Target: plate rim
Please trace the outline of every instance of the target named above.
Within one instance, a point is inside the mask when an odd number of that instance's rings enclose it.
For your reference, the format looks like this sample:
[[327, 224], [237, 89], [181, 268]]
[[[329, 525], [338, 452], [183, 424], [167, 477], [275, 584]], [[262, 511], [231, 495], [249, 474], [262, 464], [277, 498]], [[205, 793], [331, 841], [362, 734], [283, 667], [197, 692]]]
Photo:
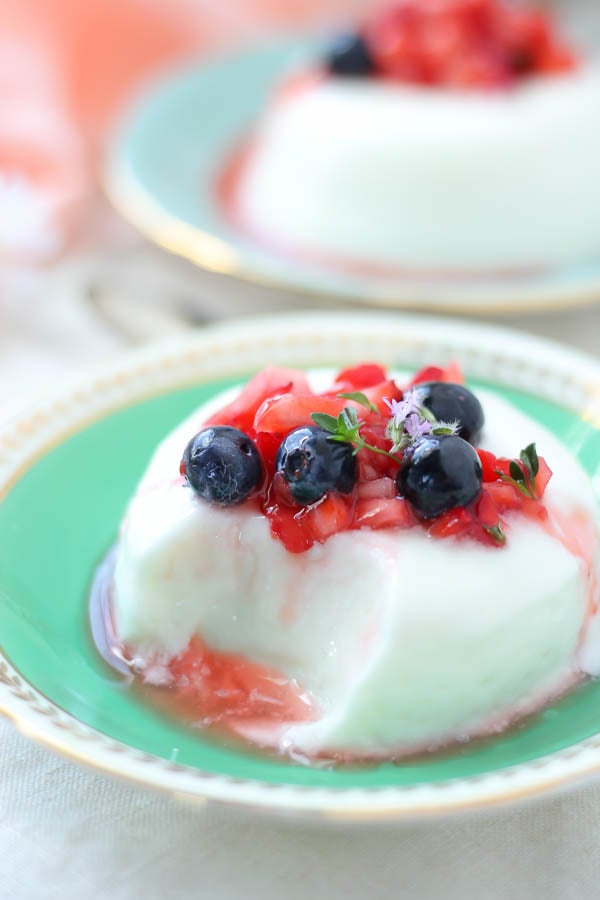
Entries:
[[[300, 42], [291, 38], [259, 44], [232, 52], [217, 55], [204, 62], [187, 62], [154, 79], [130, 102], [109, 142], [100, 177], [101, 186], [108, 200], [118, 213], [144, 236], [167, 252], [185, 259], [204, 270], [272, 290], [284, 290], [298, 297], [365, 304], [378, 308], [470, 315], [523, 314], [589, 306], [600, 301], [600, 275], [584, 280], [580, 286], [533, 282], [529, 287], [501, 288], [477, 284], [475, 288], [466, 286], [461, 300], [461, 284], [451, 288], [445, 283], [423, 287], [407, 285], [396, 293], [394, 288], [382, 290], [381, 283], [362, 278], [352, 287], [301, 283], [293, 276], [287, 279], [267, 271], [254, 261], [234, 239], [228, 240], [179, 216], [159, 201], [137, 176], [131, 153], [136, 127], [156, 102], [170, 92], [176, 93], [181, 86], [231, 63], [246, 59], [250, 62], [266, 50], [306, 47], [306, 37]], [[267, 254], [280, 263], [286, 260], [277, 254]], [[240, 134], [246, 130], [247, 122], [240, 122]], [[328, 278], [326, 270], [322, 270], [324, 279]], [[206, 194], [212, 187], [205, 184]]]
[[[219, 323], [196, 334], [168, 339], [124, 355], [90, 371], [4, 424], [0, 430], [0, 498], [49, 450], [113, 411], [178, 388], [249, 372], [252, 358], [260, 365], [269, 349], [292, 364], [302, 358], [306, 365], [323, 363], [339, 354], [351, 361], [364, 353], [364, 338], [403, 352], [402, 365], [430, 361], [432, 353], [441, 353], [441, 363], [460, 354], [469, 376], [485, 378], [491, 367], [500, 367], [502, 375], [494, 381], [518, 387], [514, 380], [520, 371], [525, 380], [542, 368], [552, 380], [546, 392], [552, 395], [559, 377], [570, 388], [567, 406], [600, 430], [600, 363], [587, 354], [505, 328], [433, 317], [370, 313], [293, 313]], [[522, 800], [600, 772], [600, 733], [550, 755], [484, 774], [418, 785], [365, 788], [332, 788], [262, 782], [210, 772], [165, 760], [120, 742], [86, 725], [47, 698], [16, 670], [0, 647], [0, 709], [24, 734], [83, 765], [196, 802], [218, 802], [268, 812], [339, 821], [416, 820]]]

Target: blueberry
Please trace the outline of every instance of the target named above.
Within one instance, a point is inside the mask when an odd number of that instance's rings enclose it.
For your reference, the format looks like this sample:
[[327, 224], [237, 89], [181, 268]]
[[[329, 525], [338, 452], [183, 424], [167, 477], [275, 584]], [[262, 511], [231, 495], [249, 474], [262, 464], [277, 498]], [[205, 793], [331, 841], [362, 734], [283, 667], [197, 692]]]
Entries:
[[296, 429], [289, 434], [280, 445], [276, 459], [276, 473], [280, 474], [287, 483], [295, 501], [303, 505], [314, 503], [329, 491], [349, 493], [356, 482], [357, 462], [351, 445], [332, 440], [326, 431], [317, 426], [304, 426]]
[[459, 384], [440, 382], [427, 382], [419, 385], [414, 389], [419, 402], [425, 407], [430, 410], [439, 421], [450, 422], [458, 421], [460, 427], [458, 433], [460, 437], [472, 444], [476, 444], [481, 434], [484, 422], [484, 414], [481, 404], [476, 396], [464, 386]]
[[190, 486], [204, 499], [214, 504], [228, 506], [243, 502], [260, 485], [262, 478], [262, 466], [260, 456], [254, 442], [243, 432], [230, 426], [212, 426], [204, 429], [194, 436], [185, 448], [180, 469], [185, 476]]
[[465, 506], [475, 499], [481, 489], [482, 469], [478, 455], [469, 443], [456, 435], [432, 435], [420, 439], [405, 455], [397, 477], [397, 485], [400, 494], [405, 497], [424, 518], [432, 518], [452, 508]]
[[367, 76], [373, 72], [374, 66], [368, 47], [364, 39], [358, 34], [340, 35], [333, 43], [329, 51], [327, 62], [328, 70], [333, 74], [344, 77]]

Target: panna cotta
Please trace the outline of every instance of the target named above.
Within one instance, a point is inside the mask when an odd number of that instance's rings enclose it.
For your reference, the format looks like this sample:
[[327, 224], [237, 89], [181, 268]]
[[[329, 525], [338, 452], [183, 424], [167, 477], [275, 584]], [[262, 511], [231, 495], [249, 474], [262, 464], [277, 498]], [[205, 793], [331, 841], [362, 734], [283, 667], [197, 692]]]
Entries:
[[593, 258], [600, 252], [600, 69], [591, 59], [578, 59], [558, 37], [546, 13], [506, 0], [402, 0], [338, 44], [322, 67], [289, 77], [275, 94], [255, 132], [238, 177], [233, 202], [237, 221], [263, 242], [320, 262], [361, 265], [386, 273], [405, 269], [426, 271], [529, 270]]
[[243, 387], [199, 409], [159, 445], [130, 503], [120, 531], [112, 591], [114, 625], [121, 650], [135, 674], [202, 726], [217, 723], [255, 744], [308, 758], [392, 758], [495, 732], [542, 706], [593, 670], [600, 659], [600, 634], [597, 623], [599, 546], [595, 501], [590, 481], [567, 450], [548, 431], [493, 393], [465, 389], [456, 368], [424, 370], [409, 382], [370, 364], [332, 375], [269, 368]]

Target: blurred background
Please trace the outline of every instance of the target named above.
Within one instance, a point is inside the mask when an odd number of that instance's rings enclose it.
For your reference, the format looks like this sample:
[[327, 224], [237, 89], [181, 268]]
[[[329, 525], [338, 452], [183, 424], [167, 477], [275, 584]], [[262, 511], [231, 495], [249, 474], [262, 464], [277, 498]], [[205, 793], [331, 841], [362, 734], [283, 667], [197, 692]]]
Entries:
[[[193, 293], [205, 300], [207, 320], [226, 311], [221, 290], [214, 300], [215, 283], [189, 266], [152, 248], [112, 212], [98, 184], [106, 138], [124, 105], [147, 80], [178, 63], [211, 56], [284, 31], [323, 27], [364, 6], [359, 0], [140, 0], [0, 0], [0, 416], [9, 414], [12, 408], [36, 393], [38, 386], [127, 343], [181, 327], [177, 319], [148, 309], [156, 301]], [[231, 313], [272, 306], [275, 299], [263, 300], [259, 292], [232, 292]], [[131, 315], [130, 298], [144, 299], [145, 319]]]
[[[280, 34], [300, 31], [327, 32], [368, 7], [362, 0], [105, 0], [0, 0], [0, 418], [10, 414], [16, 406], [35, 398], [41, 388], [122, 347], [225, 316], [316, 303], [281, 291], [267, 291], [204, 272], [153, 247], [112, 211], [101, 190], [99, 175], [107, 142], [116, 121], [132, 96], [159, 73], [188, 60], [200, 60]], [[597, 353], [600, 321], [597, 308], [535, 315], [499, 316], [495, 319], [569, 342]], [[584, 0], [576, 0], [568, 9], [585, 8]]]

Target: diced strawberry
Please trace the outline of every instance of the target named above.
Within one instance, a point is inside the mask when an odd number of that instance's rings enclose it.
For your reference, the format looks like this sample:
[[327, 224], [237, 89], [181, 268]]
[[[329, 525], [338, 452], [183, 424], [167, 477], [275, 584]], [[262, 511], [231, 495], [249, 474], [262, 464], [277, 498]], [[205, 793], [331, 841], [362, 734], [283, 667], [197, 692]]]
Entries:
[[406, 528], [414, 524], [414, 517], [409, 505], [403, 498], [395, 497], [394, 499], [376, 498], [359, 499], [356, 504], [353, 526], [355, 528], [368, 527], [373, 529], [390, 528], [395, 527]]
[[325, 413], [336, 417], [346, 405], [351, 405], [350, 401], [303, 394], [285, 394], [273, 399], [268, 399], [259, 407], [254, 420], [254, 428], [257, 433], [264, 432], [269, 432], [281, 435], [287, 434], [295, 428], [306, 425], [314, 425], [311, 415], [315, 412]]
[[374, 418], [368, 422], [361, 428], [361, 434], [367, 442], [381, 449], [389, 450], [390, 445], [390, 441], [386, 434], [387, 418], [383, 419], [374, 414]]
[[[514, 487], [507, 483], [499, 480], [498, 471], [510, 477], [510, 466], [511, 460], [503, 458], [498, 458], [489, 452], [478, 447], [477, 451], [483, 468], [483, 482], [487, 484], [498, 480], [498, 485], [493, 485], [492, 492], [497, 492], [499, 497], [509, 497], [509, 490], [519, 497], [523, 496]], [[546, 488], [552, 476], [552, 472], [544, 458], [539, 456], [539, 470], [535, 482], [536, 491], [539, 499], [543, 497]], [[520, 469], [524, 469], [520, 461], [515, 460]], [[505, 508], [517, 508], [514, 504]]]
[[416, 41], [418, 22], [415, 12], [408, 3], [399, 3], [384, 11], [369, 24], [366, 36], [377, 71], [383, 76], [409, 82], [422, 82], [425, 74], [422, 61]]
[[[398, 470], [398, 463], [386, 455], [367, 449], [362, 449], [357, 455], [359, 470], [359, 479], [368, 481], [385, 476], [395, 478]], [[361, 434], [369, 444], [384, 449], [388, 451], [391, 445], [389, 439], [381, 437], [366, 426], [361, 429]]]
[[444, 368], [442, 376], [440, 380], [449, 383], [464, 384], [465, 379], [461, 368], [457, 361], [452, 361]]
[[488, 493], [486, 489], [483, 489], [475, 505], [475, 514], [478, 521], [483, 527], [493, 527], [497, 526], [500, 518], [498, 509], [492, 496]]
[[[495, 469], [503, 475], [510, 476], [510, 465], [512, 461], [511, 459], [501, 457], [497, 457], [495, 463]], [[498, 478], [498, 475], [495, 476]]]
[[360, 365], [342, 370], [335, 378], [335, 384], [338, 385], [342, 384], [349, 389], [343, 392], [350, 392], [371, 387], [387, 380], [387, 375], [385, 369], [381, 366], [377, 364], [366, 363]]
[[391, 7], [375, 15], [365, 30], [365, 36], [376, 71], [383, 77], [426, 85], [478, 88], [500, 87], [537, 72], [567, 71], [577, 66], [577, 56], [561, 43], [556, 35], [552, 20], [547, 13], [530, 5], [499, 0], [437, 0], [433, 3], [422, 0], [398, 0]]
[[311, 533], [306, 528], [301, 516], [302, 510], [296, 507], [276, 506], [268, 511], [272, 536], [281, 540], [288, 552], [293, 553], [302, 553], [309, 549], [314, 544], [314, 539]]
[[391, 379], [379, 383], [371, 387], [363, 389], [363, 392], [369, 401], [376, 406], [380, 414], [388, 418], [390, 414], [389, 408], [384, 401], [400, 400], [402, 396], [402, 392], [396, 383]]
[[470, 539], [487, 546], [493, 547], [498, 549], [505, 545], [506, 537], [502, 529], [503, 522], [499, 521], [497, 525], [501, 530], [495, 534], [490, 530], [495, 526], [488, 526], [486, 527], [475, 521], [469, 535]]
[[316, 541], [323, 542], [333, 535], [348, 528], [352, 520], [352, 499], [346, 496], [332, 492], [308, 510], [302, 520], [304, 526]]
[[444, 82], [451, 87], [471, 89], [476, 88], [497, 88], [509, 85], [513, 79], [513, 75], [507, 68], [502, 58], [491, 54], [482, 47], [475, 47], [447, 62], [444, 73]]
[[391, 499], [396, 497], [398, 492], [396, 484], [393, 478], [385, 477], [358, 483], [356, 491], [358, 499], [373, 499], [377, 498], [384, 499]]
[[276, 435], [269, 432], [261, 432], [256, 435], [255, 442], [262, 460], [265, 472], [265, 477], [268, 484], [272, 480], [275, 470], [275, 463], [276, 457], [280, 444], [280, 438]]
[[536, 68], [536, 60], [540, 53], [547, 49], [550, 45], [551, 41], [549, 22], [546, 16], [540, 11], [514, 5], [510, 5], [500, 15], [496, 15], [494, 24], [498, 42], [508, 59], [516, 69], [522, 73]]
[[361, 451], [357, 456], [358, 468], [358, 483], [361, 484], [380, 479], [383, 475], [383, 474], [372, 461], [376, 458], [376, 454]]
[[361, 434], [365, 441], [372, 446], [384, 450], [385, 454], [366, 449], [361, 450], [357, 455], [359, 470], [359, 481], [367, 481], [384, 477], [395, 479], [398, 471], [398, 467], [401, 454], [397, 455], [398, 459], [392, 459], [388, 454], [391, 448], [391, 441], [386, 435], [386, 426], [385, 421], [378, 422], [368, 422], [361, 428]]
[[539, 457], [539, 470], [536, 476], [535, 481], [536, 492], [539, 499], [543, 498], [547, 486], [553, 475], [552, 471], [543, 457]]
[[484, 492], [488, 495], [500, 513], [512, 510], [521, 509], [525, 498], [523, 494], [510, 483], [499, 480], [495, 482], [485, 484]]
[[235, 400], [211, 416], [205, 424], [209, 425], [226, 424], [246, 432], [251, 429], [256, 412], [261, 405], [267, 398], [282, 394], [311, 394], [311, 389], [305, 375], [301, 371], [297, 370], [274, 367], [268, 367], [252, 378], [245, 386]]
[[461, 368], [457, 362], [451, 362], [446, 367], [442, 368], [438, 366], [426, 366], [418, 371], [409, 382], [406, 389], [408, 389], [418, 384], [431, 381], [439, 381], [451, 383], [464, 384], [464, 377]]
[[477, 447], [476, 451], [479, 457], [482, 467], [482, 478], [483, 482], [491, 482], [499, 480], [497, 472], [499, 468], [497, 457], [492, 453]]
[[[376, 422], [379, 416], [384, 416], [387, 422], [390, 414], [389, 407], [384, 401], [398, 400], [402, 398], [402, 392], [393, 379], [387, 379], [370, 386], [361, 388], [360, 391], [370, 403], [377, 407], [378, 413], [374, 412], [367, 407], [352, 400], [344, 399], [344, 405], [354, 406], [362, 419], [372, 422]], [[337, 398], [340, 393], [352, 393], [358, 389], [346, 382], [339, 382], [334, 389], [323, 392], [320, 396], [329, 399]]]
[[449, 60], [462, 56], [469, 48], [468, 36], [465, 32], [464, 17], [460, 18], [453, 14], [454, 10], [432, 5], [423, 10], [424, 16], [423, 26], [419, 32], [420, 52], [422, 56], [428, 84], [438, 84], [444, 81]]
[[463, 507], [449, 510], [436, 518], [430, 525], [428, 530], [430, 535], [437, 538], [443, 538], [462, 535], [469, 533], [473, 526], [473, 519], [469, 512]]
[[417, 373], [412, 377], [408, 383], [407, 388], [408, 389], [418, 384], [431, 381], [439, 381], [443, 380], [444, 371], [441, 367], [435, 366], [426, 366], [417, 371]]
[[536, 62], [538, 72], [550, 75], [554, 74], [556, 75], [572, 71], [577, 68], [579, 61], [575, 53], [567, 47], [562, 45], [555, 45], [538, 54]]

